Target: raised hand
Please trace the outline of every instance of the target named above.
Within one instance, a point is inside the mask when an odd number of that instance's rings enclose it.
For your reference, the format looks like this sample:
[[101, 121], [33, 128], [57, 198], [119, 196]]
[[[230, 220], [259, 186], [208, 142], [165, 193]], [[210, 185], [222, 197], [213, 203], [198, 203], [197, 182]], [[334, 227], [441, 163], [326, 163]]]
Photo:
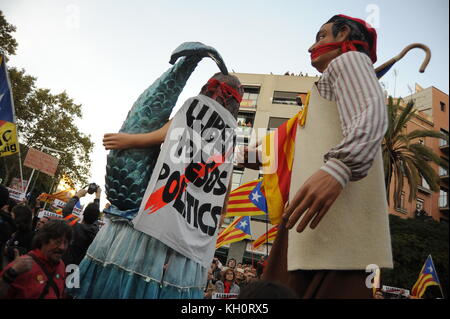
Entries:
[[107, 134], [104, 134], [103, 142], [103, 146], [104, 144], [106, 150], [115, 149], [124, 149], [133, 147], [135, 140], [137, 134], [119, 133], [106, 133]]
[[98, 186], [96, 192], [96, 198], [100, 198], [102, 190], [100, 186]]
[[19, 257], [17, 251], [16, 255], [16, 259], [15, 257], [14, 264], [10, 267], [12, 268], [19, 274], [24, 273], [32, 269], [33, 261], [32, 257], [25, 255]]
[[80, 198], [84, 197], [87, 193], [87, 190], [85, 189], [80, 189], [80, 191], [79, 189], [75, 195], [76, 196], [79, 198]]

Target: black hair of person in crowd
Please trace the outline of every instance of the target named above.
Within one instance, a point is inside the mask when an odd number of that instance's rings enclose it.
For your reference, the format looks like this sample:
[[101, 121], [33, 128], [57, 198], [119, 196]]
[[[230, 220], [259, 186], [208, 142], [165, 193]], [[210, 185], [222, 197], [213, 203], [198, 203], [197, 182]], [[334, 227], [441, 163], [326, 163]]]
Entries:
[[8, 262], [12, 262], [17, 256], [23, 255], [30, 251], [32, 246], [32, 241], [34, 234], [32, 227], [32, 218], [33, 218], [31, 209], [25, 205], [17, 205], [12, 209], [11, 214], [14, 220], [17, 230], [12, 234], [10, 238], [7, 242], [5, 248], [5, 253]]
[[18, 257], [12, 262], [6, 266], [4, 270], [0, 273], [0, 299], [57, 299], [66, 298], [65, 286], [66, 282], [66, 268], [62, 260], [62, 256], [67, 248], [72, 236], [72, 229], [65, 220], [52, 220], [45, 224], [39, 232], [37, 232], [33, 239], [33, 250], [22, 256]]
[[[71, 241], [67, 250], [63, 256], [63, 260], [66, 265], [74, 264], [79, 265], [82, 260], [85, 256], [87, 250], [91, 244], [99, 230], [98, 224], [97, 222], [100, 215], [100, 199], [101, 189], [99, 186], [95, 193], [96, 197], [93, 202], [89, 203], [85, 208], [83, 212], [83, 218], [82, 223], [75, 222], [72, 226], [73, 230], [73, 240]], [[85, 196], [87, 193], [87, 189], [81, 189], [76, 194], [69, 202], [63, 210], [63, 215], [67, 216], [72, 212], [73, 208], [80, 198]]]

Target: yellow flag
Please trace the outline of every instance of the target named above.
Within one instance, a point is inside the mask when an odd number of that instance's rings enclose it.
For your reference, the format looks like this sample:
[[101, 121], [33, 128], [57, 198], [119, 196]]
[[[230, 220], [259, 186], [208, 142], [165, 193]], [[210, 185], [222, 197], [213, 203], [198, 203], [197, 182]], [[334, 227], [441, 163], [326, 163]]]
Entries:
[[13, 123], [9, 122], [1, 121], [0, 119], [0, 157], [5, 156], [11, 155], [17, 153], [19, 150], [19, 145], [17, 140], [16, 125]]

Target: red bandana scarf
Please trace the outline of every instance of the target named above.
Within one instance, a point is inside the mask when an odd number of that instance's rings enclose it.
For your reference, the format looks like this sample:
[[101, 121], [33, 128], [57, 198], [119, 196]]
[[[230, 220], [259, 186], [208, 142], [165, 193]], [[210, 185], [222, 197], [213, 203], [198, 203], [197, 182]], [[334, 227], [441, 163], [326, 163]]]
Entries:
[[351, 51], [358, 51], [354, 44], [358, 44], [363, 46], [365, 50], [369, 51], [372, 62], [375, 63], [377, 60], [376, 49], [377, 39], [377, 35], [376, 30], [363, 20], [343, 15], [338, 15], [338, 16], [354, 21], [363, 25], [368, 33], [372, 40], [372, 45], [370, 48], [368, 43], [366, 42], [356, 40], [350, 41], [336, 42], [324, 44], [317, 47], [312, 50], [311, 55], [311, 59], [315, 59], [321, 55], [336, 49], [341, 48], [342, 52], [343, 53]]
[[232, 97], [237, 101], [240, 103], [242, 99], [242, 96], [234, 89], [230, 86], [224, 82], [221, 82], [216, 79], [211, 79], [206, 83], [208, 84], [207, 89], [208, 92], [212, 92], [213, 94], [211, 98], [215, 99], [220, 96], [223, 100], [225, 104], [230, 97]]

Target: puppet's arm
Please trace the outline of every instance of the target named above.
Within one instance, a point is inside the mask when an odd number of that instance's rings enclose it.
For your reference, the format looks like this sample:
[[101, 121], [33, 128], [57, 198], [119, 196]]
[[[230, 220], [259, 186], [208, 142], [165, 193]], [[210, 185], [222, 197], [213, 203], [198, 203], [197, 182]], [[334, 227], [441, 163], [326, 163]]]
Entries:
[[171, 120], [158, 130], [152, 132], [146, 133], [137, 134], [119, 133], [109, 133], [105, 134], [103, 140], [103, 144], [106, 150], [113, 149], [143, 148], [145, 148], [153, 146], [158, 145], [164, 142], [167, 132], [170, 126]]
[[[223, 224], [227, 209], [228, 203], [229, 198], [232, 186], [232, 178], [231, 176], [229, 183], [226, 196], [225, 196], [223, 209], [222, 210], [221, 216], [218, 228], [219, 228], [219, 230], [222, 225]], [[233, 171], [231, 171], [231, 174], [233, 174]]]

